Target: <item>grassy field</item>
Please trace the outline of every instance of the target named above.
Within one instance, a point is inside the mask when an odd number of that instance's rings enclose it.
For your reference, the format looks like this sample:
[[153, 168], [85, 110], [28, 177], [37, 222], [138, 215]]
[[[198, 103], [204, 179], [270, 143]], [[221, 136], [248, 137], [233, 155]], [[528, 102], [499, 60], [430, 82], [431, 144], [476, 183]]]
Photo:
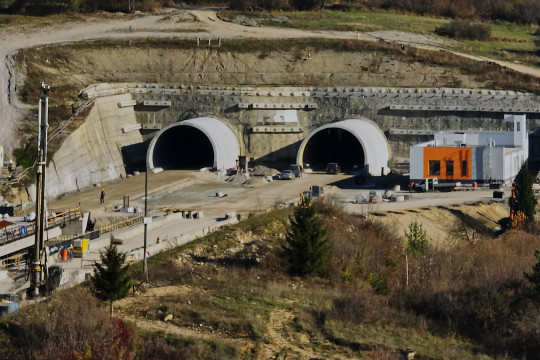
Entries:
[[[370, 31], [393, 30], [409, 32], [426, 35], [435, 36], [435, 29], [449, 22], [449, 19], [417, 16], [392, 12], [373, 11], [356, 11], [346, 12], [324, 10], [320, 11], [265, 13], [241, 13], [230, 11], [220, 11], [220, 17], [233, 21], [240, 15], [253, 19], [262, 25], [269, 26], [291, 27], [301, 29], [370, 32]], [[447, 41], [446, 47], [451, 49], [498, 59], [523, 62], [538, 67], [540, 61], [535, 53], [536, 48], [534, 41], [538, 26], [511, 23], [498, 21], [491, 24], [492, 36], [489, 41]]]

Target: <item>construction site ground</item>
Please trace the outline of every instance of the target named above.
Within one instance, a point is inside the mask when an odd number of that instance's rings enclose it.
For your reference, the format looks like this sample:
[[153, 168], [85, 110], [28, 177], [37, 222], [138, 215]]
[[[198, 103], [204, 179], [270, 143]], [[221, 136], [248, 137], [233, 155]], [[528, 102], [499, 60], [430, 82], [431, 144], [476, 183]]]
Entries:
[[[466, 191], [411, 193], [400, 185], [397, 191], [394, 184], [378, 179], [366, 187], [357, 186], [353, 180], [354, 176], [349, 174], [330, 175], [322, 173], [308, 173], [294, 180], [276, 180], [269, 182], [265, 176], [252, 177], [248, 182], [241, 184], [247, 178], [235, 176], [230, 182], [212, 172], [185, 171], [166, 171], [155, 174], [150, 173], [148, 177], [148, 209], [153, 210], [196, 210], [201, 212], [202, 218], [197, 220], [216, 220], [223, 219], [227, 213], [235, 213], [244, 218], [251, 215], [297, 204], [301, 193], [314, 185], [324, 186], [326, 202], [341, 206], [348, 212], [368, 216], [373, 216], [383, 220], [389, 217], [399, 233], [403, 232], [411, 221], [416, 220], [427, 223], [429, 237], [434, 241], [442, 240], [453, 226], [448, 215], [457, 206], [477, 209], [471, 211], [481, 213], [485, 221], [494, 229], [498, 228], [497, 220], [508, 215], [507, 200], [510, 190], [504, 190], [506, 195], [502, 199], [493, 197], [494, 191], [486, 187], [470, 188]], [[122, 206], [124, 196], [129, 196], [131, 206], [143, 209], [145, 175], [141, 174], [116, 182], [102, 185], [106, 192], [105, 204], [100, 204], [99, 198], [101, 187], [91, 188], [79, 193], [51, 202], [49, 207], [59, 211], [81, 205], [82, 211], [90, 211], [93, 218], [108, 217], [115, 212], [115, 207]], [[369, 199], [373, 191], [383, 194], [403, 195], [409, 199], [402, 202], [392, 202], [384, 198], [382, 202], [355, 203], [359, 195]], [[440, 212], [440, 216], [433, 215]]]
[[[419, 221], [427, 231], [429, 240], [436, 246], [447, 246], [445, 242], [463, 216], [474, 219], [483, 227], [496, 232], [499, 226], [496, 221], [508, 214], [506, 199], [493, 199], [493, 191], [485, 188], [470, 191], [413, 193], [391, 186], [380, 187], [375, 183], [363, 188], [354, 183], [352, 174], [329, 175], [322, 173], [308, 173], [294, 180], [280, 180], [268, 181], [266, 176], [251, 177], [249, 181], [241, 174], [228, 179], [211, 172], [186, 171], [167, 171], [148, 174], [148, 208], [151, 214], [171, 214], [167, 216], [157, 216], [147, 229], [148, 254], [151, 255], [185, 243], [208, 233], [221, 226], [237, 220], [236, 214], [243, 218], [276, 208], [288, 207], [298, 203], [301, 193], [314, 185], [324, 186], [326, 202], [342, 207], [348, 212], [375, 218], [385, 223], [399, 234], [403, 234], [412, 221]], [[144, 210], [145, 174], [137, 176], [87, 189], [49, 202], [49, 210], [60, 211], [79, 206], [83, 212], [88, 211], [94, 220], [127, 215], [116, 210], [123, 205], [125, 195], [129, 197], [130, 206]], [[63, 265], [71, 273], [72, 283], [78, 283], [84, 280], [85, 274], [91, 272], [93, 263], [99, 259], [100, 251], [110, 243], [110, 235], [91, 242], [90, 252], [82, 259], [76, 259]], [[143, 224], [114, 234], [116, 238], [121, 239], [120, 249], [136, 260], [142, 260], [144, 243]], [[5, 280], [0, 280], [0, 292], [19, 292], [27, 286], [25, 278], [18, 273]], [[409, 199], [402, 202], [390, 202], [388, 198], [380, 202], [355, 203], [360, 194], [368, 199], [373, 191], [383, 194], [403, 195]], [[196, 219], [186, 219], [173, 210], [197, 210], [201, 216]], [[104, 204], [100, 204], [100, 192], [104, 187], [106, 195]], [[233, 216], [226, 220], [226, 214]], [[157, 243], [158, 236], [162, 242]]]

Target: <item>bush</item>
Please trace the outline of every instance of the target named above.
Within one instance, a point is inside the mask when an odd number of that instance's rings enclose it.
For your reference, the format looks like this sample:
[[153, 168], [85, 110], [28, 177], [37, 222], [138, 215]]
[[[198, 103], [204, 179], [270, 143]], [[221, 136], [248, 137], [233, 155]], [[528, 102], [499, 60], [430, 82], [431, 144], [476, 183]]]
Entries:
[[34, 306], [26, 307], [13, 314], [11, 323], [3, 329], [1, 337], [10, 341], [9, 345], [0, 350], [0, 358], [5, 359], [74, 359], [78, 358], [93, 359], [132, 359], [132, 352], [134, 344], [134, 339], [130, 330], [121, 319], [109, 317], [99, 306], [98, 300], [91, 295], [85, 288], [81, 288], [76, 291], [61, 291], [55, 294], [50, 298]]
[[292, 3], [293, 7], [297, 9], [298, 10], [310, 10], [321, 4], [322, 3], [318, 0], [293, 0]]
[[405, 265], [402, 248], [402, 240], [387, 227], [381, 223], [360, 218], [354, 218], [344, 213], [344, 211], [336, 207], [328, 207], [322, 209], [329, 235], [332, 239], [332, 248], [325, 271], [327, 277], [335, 282], [355, 287], [363, 287], [368, 285], [378, 292], [399, 288], [399, 284], [404, 278]]
[[457, 39], [478, 40], [486, 40], [490, 38], [491, 34], [491, 29], [490, 25], [486, 24], [472, 23], [465, 21], [451, 21], [451, 22], [440, 27], [436, 28], [435, 33], [439, 35]]

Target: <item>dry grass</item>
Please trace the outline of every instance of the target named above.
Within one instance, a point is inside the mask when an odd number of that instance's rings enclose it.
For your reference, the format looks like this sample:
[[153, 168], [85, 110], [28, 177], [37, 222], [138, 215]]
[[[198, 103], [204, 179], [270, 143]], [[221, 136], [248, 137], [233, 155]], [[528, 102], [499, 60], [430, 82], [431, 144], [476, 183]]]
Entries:
[[[333, 259], [322, 278], [297, 278], [288, 276], [281, 246], [289, 212], [286, 211], [251, 218], [249, 220], [180, 248], [151, 257], [150, 272], [153, 281], [170, 285], [165, 287], [148, 288], [145, 293], [116, 302], [116, 313], [137, 320], [141, 331], [120, 326], [108, 330], [129, 342], [120, 343], [130, 348], [141, 346], [152, 351], [138, 352], [137, 359], [159, 358], [253, 359], [271, 355], [300, 356], [301, 358], [368, 359], [399, 359], [408, 348], [415, 351], [418, 359], [487, 359], [492, 357], [519, 358], [538, 353], [538, 299], [533, 297], [528, 283], [522, 278], [534, 263], [534, 250], [540, 247], [540, 240], [531, 232], [511, 231], [498, 238], [475, 242], [458, 242], [458, 245], [446, 249], [432, 249], [422, 257], [409, 257], [411, 272], [409, 288], [404, 287], [404, 260], [398, 237], [384, 229], [380, 224], [344, 214], [338, 207], [322, 207], [319, 210], [329, 226], [329, 236], [334, 240]], [[41, 326], [48, 332], [60, 320], [52, 317], [62, 316], [62, 322], [76, 317], [85, 324], [101, 318], [96, 309], [96, 300], [88, 296], [73, 307], [73, 301], [64, 296], [36, 308], [29, 307], [18, 317], [4, 318], [0, 328], [6, 336], [0, 337], [4, 349], [14, 349], [11, 323], [17, 318], [21, 331]], [[102, 340], [92, 327], [85, 334], [88, 343]], [[367, 274], [378, 274], [384, 280], [384, 287]], [[48, 339], [41, 339], [43, 349], [52, 349]], [[88, 316], [77, 316], [81, 306], [87, 308]], [[348, 264], [349, 276], [343, 276], [343, 264]], [[42, 310], [44, 305], [51, 317], [44, 318]], [[32, 358], [11, 354], [11, 359]], [[79, 289], [69, 296], [82, 296]], [[140, 264], [132, 270], [140, 272]]]
[[[496, 347], [492, 335], [509, 328], [510, 318], [520, 338], [531, 339], [532, 333], [523, 328], [523, 315], [517, 315], [514, 304], [527, 304], [527, 287], [522, 274], [532, 266], [534, 249], [540, 245], [536, 236], [522, 232], [511, 232], [495, 240], [485, 239], [476, 243], [457, 241], [456, 246], [442, 250], [433, 249], [423, 257], [410, 257], [410, 283], [407, 289], [404, 284], [405, 268], [401, 239], [379, 223], [349, 216], [336, 207], [324, 207], [319, 209], [326, 220], [334, 247], [324, 277], [307, 279], [288, 277], [280, 245], [283, 237], [275, 231], [283, 231], [287, 214], [259, 216], [174, 253], [160, 269], [158, 261], [150, 274], [163, 274], [167, 283], [184, 284], [190, 291], [159, 298], [159, 302], [149, 303], [144, 307], [144, 317], [158, 320], [169, 313], [174, 315], [173, 323], [179, 328], [211, 330], [226, 339], [243, 339], [254, 350], [265, 344], [273, 344], [272, 314], [283, 311], [294, 314], [283, 330], [295, 345], [324, 357], [339, 352], [349, 357], [386, 358], [391, 359], [402, 355], [405, 349], [413, 348], [420, 358], [488, 359], [487, 351], [497, 355], [505, 346], [519, 353], [517, 338], [509, 338]], [[256, 253], [260, 261], [253, 263], [245, 263], [246, 253]], [[471, 318], [478, 323], [473, 333], [468, 328]], [[534, 341], [519, 345], [523, 349], [534, 348]], [[206, 254], [203, 259], [192, 254]], [[451, 305], [449, 299], [460, 299]]]

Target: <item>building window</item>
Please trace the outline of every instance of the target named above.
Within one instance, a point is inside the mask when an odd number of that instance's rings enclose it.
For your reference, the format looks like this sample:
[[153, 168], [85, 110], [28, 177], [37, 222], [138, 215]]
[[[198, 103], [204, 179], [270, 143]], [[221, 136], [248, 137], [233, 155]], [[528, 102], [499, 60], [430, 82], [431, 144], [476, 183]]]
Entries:
[[462, 176], [467, 176], [467, 161], [465, 160], [466, 161], [462, 161]]
[[450, 160], [447, 160], [446, 163], [446, 175], [450, 175], [448, 176], [454, 175], [454, 162]]
[[429, 163], [429, 175], [440, 175], [440, 161], [438, 160], [430, 160]]

